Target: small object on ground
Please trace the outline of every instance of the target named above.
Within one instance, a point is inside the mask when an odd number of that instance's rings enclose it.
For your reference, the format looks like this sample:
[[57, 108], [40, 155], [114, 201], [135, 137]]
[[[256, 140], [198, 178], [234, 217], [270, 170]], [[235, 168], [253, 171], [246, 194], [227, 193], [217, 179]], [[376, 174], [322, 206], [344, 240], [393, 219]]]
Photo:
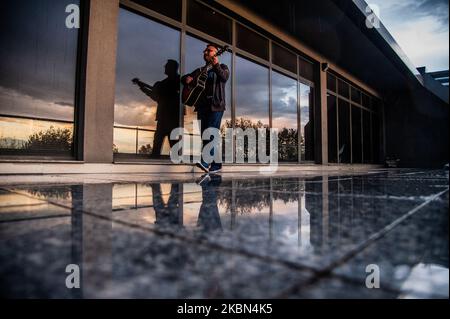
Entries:
[[385, 161], [385, 166], [388, 168], [397, 168], [399, 164], [400, 160], [401, 159], [396, 159], [387, 157]]

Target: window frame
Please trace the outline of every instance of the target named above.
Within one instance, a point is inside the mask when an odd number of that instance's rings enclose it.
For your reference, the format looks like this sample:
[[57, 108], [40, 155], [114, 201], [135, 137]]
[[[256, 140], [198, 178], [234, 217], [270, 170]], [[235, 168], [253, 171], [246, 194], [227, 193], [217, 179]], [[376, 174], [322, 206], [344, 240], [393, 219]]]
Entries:
[[[350, 163], [343, 163], [346, 164], [378, 164], [379, 159], [374, 159], [373, 154], [374, 147], [373, 142], [373, 129], [372, 120], [373, 114], [378, 114], [379, 126], [378, 130], [379, 134], [379, 140], [382, 144], [384, 140], [383, 128], [384, 122], [383, 117], [384, 109], [384, 105], [383, 101], [359, 87], [333, 71], [327, 71], [327, 88], [326, 90], [327, 94], [334, 96], [337, 102], [337, 113], [339, 109], [338, 101], [339, 99], [349, 103], [350, 107], [350, 116], [349, 120], [350, 126], [350, 144], [351, 146]], [[362, 156], [361, 163], [354, 163], [353, 158], [353, 152], [352, 111], [351, 113], [352, 107], [357, 107], [361, 109], [361, 142]], [[370, 132], [370, 144], [369, 148], [372, 155], [369, 162], [366, 161], [364, 155], [364, 123], [363, 119], [364, 111], [368, 112], [369, 116]], [[348, 98], [339, 94], [338, 84], [340, 80], [348, 85], [349, 96]], [[330, 75], [334, 77], [336, 92], [329, 89], [328, 86], [328, 78]], [[352, 89], [358, 90], [360, 93], [360, 101], [358, 102], [353, 101], [352, 96]], [[371, 106], [372, 101], [377, 101], [380, 108], [377, 113]], [[363, 105], [363, 96], [367, 97], [370, 105], [367, 107]], [[338, 129], [339, 127], [339, 115], [336, 118]], [[383, 145], [381, 144], [377, 146], [380, 150]], [[338, 156], [337, 164], [341, 164]], [[339, 149], [339, 142], [338, 144], [338, 151]]]

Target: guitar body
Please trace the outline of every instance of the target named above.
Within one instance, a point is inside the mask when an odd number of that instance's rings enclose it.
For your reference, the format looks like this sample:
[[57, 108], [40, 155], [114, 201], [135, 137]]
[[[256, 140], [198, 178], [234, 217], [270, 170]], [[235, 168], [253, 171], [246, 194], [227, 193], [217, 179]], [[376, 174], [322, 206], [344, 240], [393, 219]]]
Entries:
[[186, 85], [184, 85], [182, 93], [182, 103], [188, 106], [194, 107], [198, 101], [205, 88], [207, 76], [207, 74], [201, 72], [199, 76], [190, 83]]

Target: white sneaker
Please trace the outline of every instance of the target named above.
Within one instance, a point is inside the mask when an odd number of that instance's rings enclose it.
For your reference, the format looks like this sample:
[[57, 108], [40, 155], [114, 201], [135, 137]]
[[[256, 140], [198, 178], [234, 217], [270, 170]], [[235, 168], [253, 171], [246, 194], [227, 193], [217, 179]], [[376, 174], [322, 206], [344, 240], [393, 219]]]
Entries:
[[203, 186], [201, 185], [207, 183], [211, 181], [211, 177], [207, 174], [202, 175], [198, 180], [196, 180], [197, 185]]
[[216, 168], [218, 169], [209, 170], [209, 173], [213, 173], [212, 174], [221, 172], [222, 168]]
[[210, 172], [209, 171], [208, 167], [204, 166], [201, 162], [197, 162], [196, 165], [196, 167], [200, 168], [202, 170], [206, 173]]

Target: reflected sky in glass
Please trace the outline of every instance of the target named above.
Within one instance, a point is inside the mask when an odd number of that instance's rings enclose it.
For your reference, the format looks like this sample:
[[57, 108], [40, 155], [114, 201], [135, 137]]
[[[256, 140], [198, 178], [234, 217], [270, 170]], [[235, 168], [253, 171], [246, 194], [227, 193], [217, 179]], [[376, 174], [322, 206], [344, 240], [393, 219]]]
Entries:
[[264, 124], [269, 125], [269, 90], [268, 69], [264, 67], [240, 57], [236, 55], [236, 68], [235, 72], [236, 86], [236, 120], [243, 118], [250, 119], [255, 123], [259, 120]]
[[272, 127], [278, 129], [278, 142], [279, 160], [286, 161], [298, 161], [298, 135], [297, 112], [297, 95], [298, 83], [296, 80], [276, 72], [272, 72]]
[[[67, 4], [79, 4], [78, 0], [43, 0], [39, 1], [1, 1], [0, 6], [0, 114], [7, 116], [0, 118], [0, 148], [20, 148], [30, 135], [38, 132], [45, 131], [52, 126], [60, 128], [69, 128], [72, 132], [74, 117], [74, 96], [75, 90], [78, 29], [68, 29], [64, 23], [68, 15], [65, 11]], [[7, 117], [17, 115], [48, 120], [19, 119]]]
[[272, 72], [272, 127], [281, 129], [286, 128], [297, 129], [297, 81], [281, 74], [276, 72]]
[[304, 135], [305, 124], [306, 126], [311, 120], [312, 122], [312, 114], [310, 114], [310, 98], [311, 90], [310, 86], [300, 83], [300, 99], [301, 121], [301, 134]]
[[164, 67], [168, 59], [179, 61], [179, 50], [180, 32], [176, 30], [124, 9], [120, 9], [119, 18], [118, 43], [116, 73], [115, 116], [114, 120], [116, 124], [123, 125], [137, 126], [155, 129], [156, 102], [151, 99], [139, 90], [138, 86], [132, 84], [131, 80], [136, 77], [151, 85], [166, 78]]
[[313, 89], [309, 86], [299, 82], [300, 98], [300, 118], [301, 145], [300, 149], [301, 161], [310, 161], [314, 160], [314, 125], [313, 101]]
[[78, 29], [68, 29], [65, 25], [66, 16], [65, 7], [69, 4], [78, 4], [80, 1], [64, 0], [44, 0], [40, 1], [2, 1], [0, 5], [0, 107], [1, 113], [6, 114], [24, 115], [45, 118], [50, 118], [73, 121], [73, 110]]
[[[179, 62], [180, 42], [180, 32], [150, 19], [120, 8], [119, 17], [118, 44], [117, 56], [116, 75], [115, 111], [114, 119], [115, 125], [138, 127], [152, 130], [156, 130], [156, 113], [157, 103], [142, 92], [137, 85], [132, 84], [131, 80], [136, 77], [149, 85], [153, 85], [158, 81], [163, 80], [167, 77], [164, 72], [166, 62], [170, 59]], [[154, 133], [146, 131], [115, 128], [114, 133], [114, 143], [119, 153], [139, 153], [142, 147], [152, 146]], [[161, 154], [169, 154], [169, 145], [166, 137]]]

